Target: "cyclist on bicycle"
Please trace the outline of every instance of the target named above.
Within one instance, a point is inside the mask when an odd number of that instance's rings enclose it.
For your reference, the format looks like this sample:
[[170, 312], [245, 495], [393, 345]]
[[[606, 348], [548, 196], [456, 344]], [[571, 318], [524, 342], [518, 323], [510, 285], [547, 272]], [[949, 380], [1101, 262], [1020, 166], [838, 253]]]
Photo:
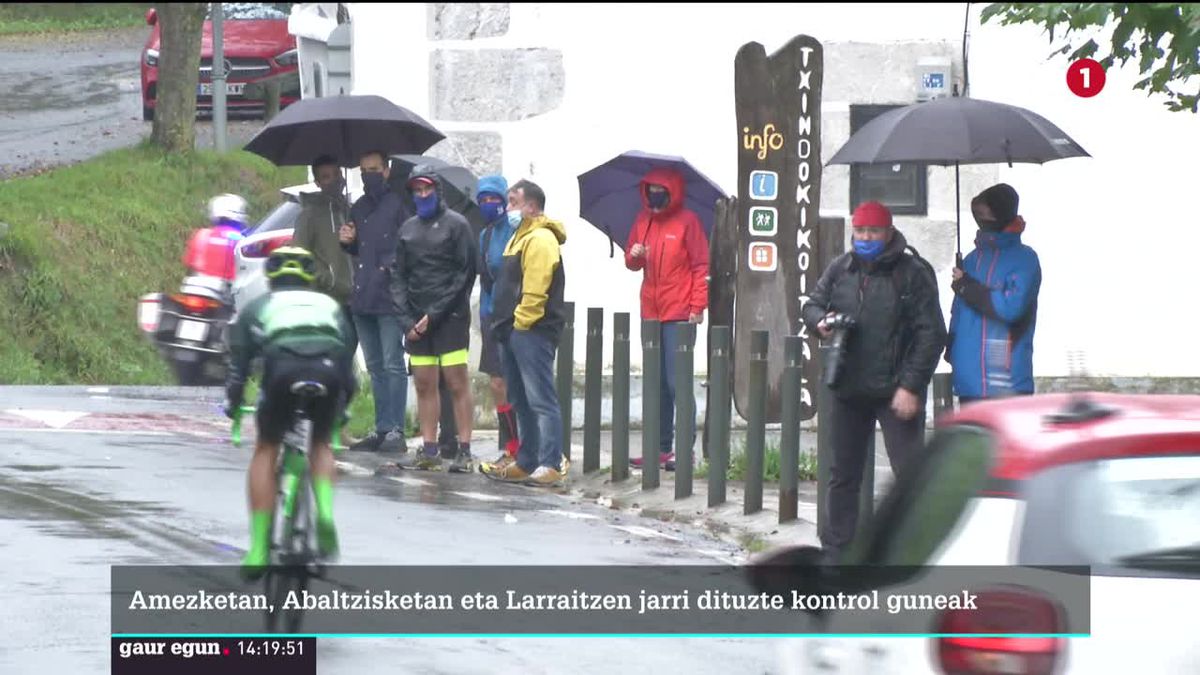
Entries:
[[257, 440], [249, 471], [249, 491], [251, 514], [251, 543], [242, 564], [246, 577], [259, 577], [269, 563], [270, 535], [276, 491], [276, 460], [284, 434], [293, 427], [297, 402], [291, 390], [293, 383], [305, 381], [319, 382], [328, 390], [325, 398], [317, 399], [309, 412], [313, 431], [313, 447], [309, 448], [319, 553], [327, 559], [336, 555], [338, 547], [332, 509], [332, 482], [336, 467], [330, 443], [332, 427], [357, 389], [352, 363], [355, 345], [347, 337], [353, 334], [338, 301], [310, 288], [316, 276], [316, 260], [311, 252], [298, 247], [282, 247], [271, 253], [264, 268], [271, 292], [256, 299], [242, 312], [230, 335], [231, 362], [226, 390], [225, 413], [233, 419], [242, 402], [246, 380], [255, 357], [263, 356], [263, 375], [256, 415]]

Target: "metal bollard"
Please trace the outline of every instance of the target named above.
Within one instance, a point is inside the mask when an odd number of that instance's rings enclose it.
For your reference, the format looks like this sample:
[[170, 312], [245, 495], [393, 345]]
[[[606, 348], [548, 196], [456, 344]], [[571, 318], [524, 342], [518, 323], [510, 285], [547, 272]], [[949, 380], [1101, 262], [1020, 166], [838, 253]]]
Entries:
[[693, 347], [696, 335], [696, 324], [686, 323], [676, 327], [680, 334], [679, 344], [675, 354], [669, 356], [674, 359], [675, 377], [675, 446], [676, 450], [675, 465], [675, 499], [681, 499], [691, 496], [693, 491], [694, 452], [696, 405], [694, 391], [694, 358]]
[[601, 400], [604, 309], [588, 308], [585, 365], [585, 385], [583, 455], [583, 470], [585, 474], [599, 470], [600, 454]]
[[556, 387], [562, 422], [562, 452], [564, 459], [570, 461], [573, 422], [572, 416], [574, 354], [574, 329], [575, 307], [574, 302], [564, 302], [565, 320], [557, 356], [557, 376]]
[[783, 523], [798, 519], [798, 483], [800, 440], [800, 412], [804, 341], [801, 336], [785, 336], [785, 349], [781, 396], [781, 421], [779, 511], [779, 522]]
[[660, 484], [659, 470], [661, 390], [661, 324], [656, 321], [643, 320], [642, 326], [643, 361], [642, 424], [642, 489], [646, 490], [658, 488]]
[[763, 330], [754, 330], [751, 335], [750, 359], [748, 372], [749, 382], [746, 457], [746, 469], [744, 504], [744, 514], [748, 515], [762, 511], [762, 503], [765, 437], [766, 404], [768, 383], [767, 376], [769, 333]]
[[713, 507], [726, 502], [726, 480], [729, 464], [729, 450], [731, 411], [731, 384], [730, 379], [731, 341], [731, 329], [727, 326], [713, 326], [710, 333], [711, 370], [709, 376], [706, 406], [706, 423], [708, 427], [707, 447], [709, 467], [708, 476], [708, 506]]
[[[832, 389], [822, 381], [815, 383], [818, 414], [817, 415], [817, 524], [819, 533], [827, 522], [828, 496], [828, 489], [830, 478], [830, 469], [833, 459], [833, 433], [832, 410], [834, 402]], [[822, 372], [830, 350], [827, 345], [818, 346], [817, 354]]]
[[931, 383], [935, 423], [940, 416], [954, 410], [953, 386], [951, 373], [935, 373]]
[[630, 314], [626, 312], [614, 314], [612, 409], [612, 461], [611, 474], [613, 483], [625, 480], [629, 477], [629, 435], [630, 399]]

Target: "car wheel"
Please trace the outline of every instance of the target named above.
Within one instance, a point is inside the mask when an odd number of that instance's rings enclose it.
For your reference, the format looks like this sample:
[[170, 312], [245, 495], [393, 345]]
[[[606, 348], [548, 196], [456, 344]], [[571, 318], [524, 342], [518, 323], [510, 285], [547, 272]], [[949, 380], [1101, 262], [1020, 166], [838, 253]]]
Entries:
[[148, 106], [143, 105], [143, 121], [152, 121], [154, 118], [154, 109]]

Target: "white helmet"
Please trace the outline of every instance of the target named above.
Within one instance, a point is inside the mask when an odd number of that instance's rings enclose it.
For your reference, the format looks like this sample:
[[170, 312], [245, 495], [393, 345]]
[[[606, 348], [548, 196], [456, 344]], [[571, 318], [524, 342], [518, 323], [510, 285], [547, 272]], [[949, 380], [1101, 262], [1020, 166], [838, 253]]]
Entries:
[[229, 224], [244, 230], [248, 220], [248, 204], [242, 197], [232, 194], [222, 194], [211, 199], [208, 205], [208, 214], [210, 222], [215, 225], [220, 224]]

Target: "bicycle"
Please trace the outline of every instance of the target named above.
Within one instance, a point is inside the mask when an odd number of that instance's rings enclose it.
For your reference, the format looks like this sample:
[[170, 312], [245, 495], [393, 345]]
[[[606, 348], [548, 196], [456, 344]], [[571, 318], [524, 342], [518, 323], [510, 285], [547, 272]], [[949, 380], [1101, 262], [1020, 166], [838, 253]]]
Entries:
[[[309, 454], [312, 444], [312, 423], [309, 412], [313, 404], [328, 395], [328, 391], [322, 383], [302, 380], [292, 384], [290, 390], [298, 400], [294, 414], [292, 427], [283, 437], [282, 454], [276, 468], [277, 494], [270, 537], [270, 559], [264, 578], [264, 585], [269, 604], [274, 610], [265, 613], [266, 632], [275, 632], [282, 620], [287, 633], [298, 633], [303, 613], [302, 609], [283, 609], [290, 594], [302, 595], [311, 579], [324, 577], [324, 567], [315, 545], [314, 503], [309, 466]], [[240, 406], [234, 416], [231, 431], [233, 444], [240, 447], [242, 414], [256, 410], [250, 406]], [[340, 415], [333, 428], [333, 437], [337, 438], [343, 422]]]

